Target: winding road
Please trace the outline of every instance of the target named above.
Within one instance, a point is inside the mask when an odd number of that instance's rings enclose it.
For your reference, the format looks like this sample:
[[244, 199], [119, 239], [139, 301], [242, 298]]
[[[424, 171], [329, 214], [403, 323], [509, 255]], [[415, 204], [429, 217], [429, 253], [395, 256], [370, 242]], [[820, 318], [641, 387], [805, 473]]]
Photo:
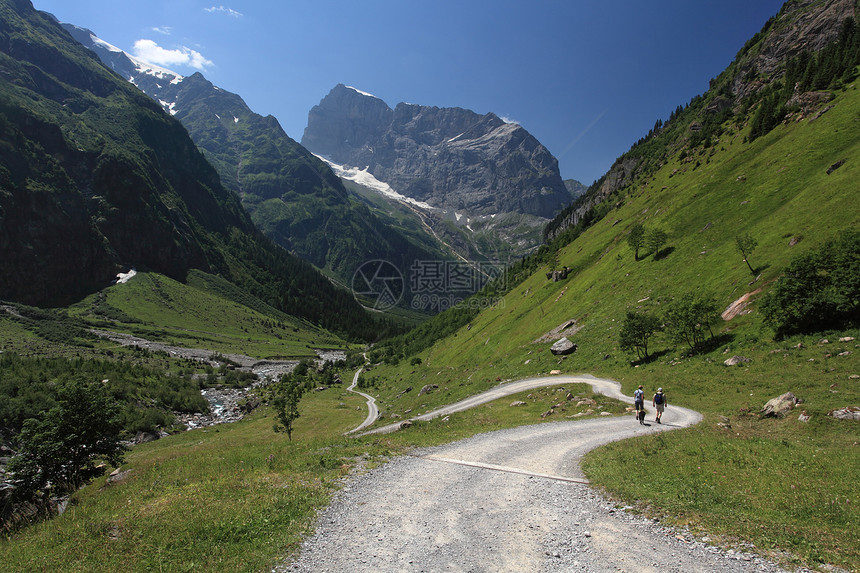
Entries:
[[[651, 414], [642, 426], [629, 415], [540, 424], [482, 434], [447, 445], [416, 451], [351, 479], [319, 517], [315, 534], [306, 540], [297, 559], [274, 571], [329, 572], [531, 572], [546, 571], [621, 572], [714, 572], [783, 571], [752, 554], [722, 551], [620, 509], [588, 487], [579, 463], [583, 454], [607, 442], [685, 427], [702, 420], [699, 413], [670, 404], [663, 417], [664, 424], [656, 425]], [[555, 376], [510, 383], [418, 418], [444, 415], [530, 388], [586, 382], [601, 393], [630, 403], [632, 398], [621, 394], [618, 382], [585, 376]], [[391, 425], [374, 432], [392, 431]]]
[[360, 375], [364, 368], [362, 367], [357, 370], [355, 374], [351, 385], [346, 389], [350, 392], [358, 394], [364, 397], [367, 401], [368, 415], [364, 421], [357, 427], [345, 433], [347, 435], [358, 432], [370, 425], [378, 418], [379, 413], [376, 404], [375, 398], [365, 393], [355, 390]]

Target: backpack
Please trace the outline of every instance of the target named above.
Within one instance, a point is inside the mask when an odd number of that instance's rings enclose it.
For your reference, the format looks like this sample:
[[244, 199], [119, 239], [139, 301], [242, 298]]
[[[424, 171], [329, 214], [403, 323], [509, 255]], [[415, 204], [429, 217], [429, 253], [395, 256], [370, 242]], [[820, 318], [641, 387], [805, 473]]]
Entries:
[[664, 395], [661, 393], [657, 393], [654, 398], [654, 402], [658, 405], [663, 404], [664, 400]]

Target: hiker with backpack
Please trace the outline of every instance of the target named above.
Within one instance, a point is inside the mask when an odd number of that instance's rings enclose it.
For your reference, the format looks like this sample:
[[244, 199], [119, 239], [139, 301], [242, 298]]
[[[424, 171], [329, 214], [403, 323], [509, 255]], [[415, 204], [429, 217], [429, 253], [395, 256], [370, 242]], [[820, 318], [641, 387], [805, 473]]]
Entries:
[[638, 389], [634, 393], [634, 405], [636, 417], [640, 424], [644, 424], [644, 418], [645, 414], [644, 405], [644, 393], [643, 386], [639, 385]]
[[661, 418], [665, 408], [667, 401], [663, 391], [662, 387], [659, 387], [652, 400], [652, 404], [656, 409], [656, 423], [662, 423]]

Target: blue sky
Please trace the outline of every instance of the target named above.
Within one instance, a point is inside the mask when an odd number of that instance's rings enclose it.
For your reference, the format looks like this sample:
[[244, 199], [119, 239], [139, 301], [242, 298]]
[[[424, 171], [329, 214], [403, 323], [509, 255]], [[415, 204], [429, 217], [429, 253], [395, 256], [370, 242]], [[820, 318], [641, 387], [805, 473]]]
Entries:
[[52, 13], [62, 21], [88, 28], [113, 45], [187, 76], [199, 70], [215, 85], [239, 94], [256, 113], [275, 116], [289, 135], [300, 142], [309, 111], [339, 82], [376, 95], [393, 107], [400, 102], [471, 109], [479, 113], [492, 112], [521, 124], [558, 158], [562, 176], [589, 184], [604, 174], [619, 155], [680, 104], [707, 90], [709, 80], [721, 72], [744, 44], [782, 6], [782, 0], [530, 0], [340, 0], [146, 0], [32, 0], [35, 7]]

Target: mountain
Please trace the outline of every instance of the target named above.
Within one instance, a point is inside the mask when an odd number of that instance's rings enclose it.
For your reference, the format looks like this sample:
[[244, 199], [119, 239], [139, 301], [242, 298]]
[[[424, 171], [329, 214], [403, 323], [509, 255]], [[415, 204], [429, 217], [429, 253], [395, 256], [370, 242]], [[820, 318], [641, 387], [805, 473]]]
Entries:
[[71, 38], [51, 17], [35, 11], [27, 0], [1, 0], [0, 5], [0, 147], [0, 287], [0, 298], [38, 305], [66, 304], [111, 283], [118, 273], [134, 267], [156, 271], [181, 281], [192, 268], [220, 275], [277, 308], [351, 337], [373, 337], [379, 329], [348, 293], [337, 289], [311, 266], [273, 244], [257, 230], [234, 194], [222, 186], [218, 175], [191, 140], [185, 128], [142, 92], [110, 71], [89, 51]]
[[588, 187], [582, 183], [576, 180], [572, 179], [563, 180], [566, 188], [570, 194], [572, 198], [576, 199], [587, 192]]
[[98, 55], [105, 64], [151, 97], [184, 125], [202, 153], [217, 170], [225, 187], [237, 194], [257, 226], [278, 244], [347, 283], [364, 262], [377, 259], [389, 261], [405, 273], [416, 260], [451, 259], [451, 254], [437, 242], [411, 236], [398, 226], [383, 221], [363, 202], [352, 197], [328, 166], [287, 135], [275, 118], [254, 113], [238, 95], [216, 87], [198, 72], [186, 77], [139, 60], [99, 38], [91, 31], [69, 24], [62, 25], [75, 39]]
[[[310, 111], [302, 142], [309, 150], [342, 167], [359, 169], [391, 187], [397, 193], [418, 204], [432, 221], [435, 231], [447, 226], [459, 227], [462, 239], [475, 246], [473, 255], [492, 257], [493, 252], [481, 247], [476, 227], [502, 229], [497, 234], [502, 243], [515, 246], [509, 251], [518, 256], [537, 246], [529, 230], [553, 215], [572, 199], [559, 174], [557, 161], [548, 150], [521, 126], [507, 122], [492, 113], [482, 115], [462, 108], [442, 108], [401, 103], [392, 109], [381, 99], [354, 88], [339, 84]], [[510, 221], [510, 215], [516, 215], [516, 223], [506, 225], [501, 221]]]
[[359, 90], [339, 84], [310, 112], [302, 143], [308, 149], [337, 163], [363, 168], [402, 194], [440, 209], [465, 211], [472, 215], [488, 215], [513, 212], [549, 217], [571, 198], [558, 172], [557, 159], [519, 124], [505, 122], [493, 113], [482, 115], [462, 108], [442, 108], [400, 103], [393, 110], [382, 100]]

